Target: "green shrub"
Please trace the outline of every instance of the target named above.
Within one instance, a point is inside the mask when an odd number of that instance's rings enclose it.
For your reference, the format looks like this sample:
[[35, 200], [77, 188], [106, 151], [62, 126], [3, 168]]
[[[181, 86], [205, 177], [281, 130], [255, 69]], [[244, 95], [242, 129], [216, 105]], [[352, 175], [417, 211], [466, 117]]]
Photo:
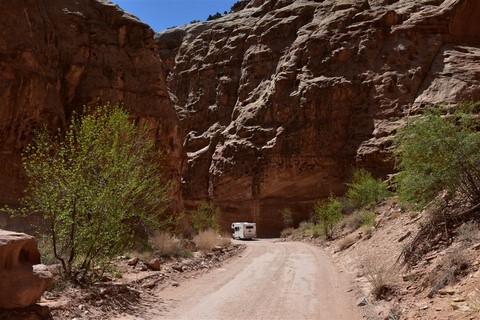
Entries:
[[360, 222], [360, 226], [374, 226], [375, 224], [376, 214], [374, 211], [368, 210], [361, 210], [360, 213], [361, 218]]
[[380, 180], [374, 178], [370, 172], [364, 169], [357, 169], [353, 171], [351, 180], [347, 185], [347, 190], [346, 195], [348, 204], [354, 208], [359, 208], [368, 205], [370, 205], [382, 200], [388, 196], [387, 185]]
[[342, 219], [342, 204], [340, 200], [332, 195], [325, 201], [317, 201], [314, 207], [314, 210], [318, 218], [318, 220], [323, 229], [323, 234], [325, 234], [328, 239], [332, 239], [335, 228]]
[[168, 184], [162, 180], [162, 171], [158, 160], [160, 155], [154, 141], [148, 133], [148, 127], [138, 127], [129, 120], [129, 115], [122, 107], [106, 105], [84, 110], [84, 115], [73, 114], [71, 123], [65, 131], [53, 134], [45, 130], [37, 133], [33, 143], [26, 148], [22, 161], [27, 179], [27, 189], [21, 201], [22, 206], [21, 210], [12, 210], [13, 214], [28, 214], [32, 212], [41, 212], [49, 227], [51, 242], [55, 258], [60, 261], [67, 276], [76, 280], [88, 280], [89, 271], [93, 268], [105, 269], [111, 258], [118, 255], [132, 244], [136, 231], [147, 231], [160, 227], [160, 213], [166, 208]]
[[363, 226], [372, 226], [375, 224], [375, 220], [376, 216], [375, 212], [370, 210], [359, 210], [361, 211], [356, 211], [349, 215], [345, 217], [344, 221], [345, 225], [345, 227], [351, 230], [355, 230]]
[[471, 112], [477, 105], [462, 105], [451, 115], [443, 115], [438, 111], [429, 111], [422, 115], [413, 119], [397, 133], [395, 140], [395, 153], [398, 159], [398, 167], [401, 171], [398, 176], [399, 188], [399, 194], [402, 200], [422, 206], [433, 200], [441, 190], [446, 190], [452, 197], [460, 194], [473, 204], [480, 203], [480, 134], [477, 129], [480, 122], [478, 117]]
[[215, 208], [210, 202], [204, 201], [197, 206], [196, 212], [195, 210], [189, 219], [193, 228], [197, 233], [208, 229], [212, 229], [216, 231], [220, 230], [219, 220], [220, 216], [220, 212], [218, 208]]

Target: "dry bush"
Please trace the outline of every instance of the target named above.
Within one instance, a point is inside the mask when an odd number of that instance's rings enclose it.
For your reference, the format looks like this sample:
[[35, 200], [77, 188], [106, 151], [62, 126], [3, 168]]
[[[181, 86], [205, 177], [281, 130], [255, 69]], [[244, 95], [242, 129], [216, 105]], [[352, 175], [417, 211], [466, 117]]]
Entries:
[[354, 244], [356, 241], [356, 236], [355, 234], [351, 234], [343, 238], [338, 241], [338, 250], [341, 251], [342, 251]]
[[479, 226], [477, 223], [473, 222], [467, 222], [459, 227], [457, 233], [458, 231], [458, 240], [464, 242], [474, 242], [480, 240], [480, 231]]
[[311, 222], [303, 221], [299, 224], [298, 231], [303, 234], [304, 233], [311, 228], [312, 223]]
[[223, 247], [228, 247], [231, 243], [231, 235], [227, 233], [225, 233], [218, 237], [218, 240], [217, 245]]
[[295, 230], [295, 229], [290, 227], [290, 228], [283, 229], [281, 232], [280, 237], [282, 238], [286, 238], [294, 234]]
[[344, 218], [344, 224], [346, 228], [352, 230], [352, 231], [357, 229], [363, 226], [372, 226], [375, 224], [375, 220], [376, 216], [375, 212], [370, 210], [359, 210], [361, 211], [356, 211], [348, 216]]
[[476, 288], [474, 288], [476, 289], [467, 295], [468, 299], [467, 302], [469, 307], [475, 312], [480, 312], [480, 289]]
[[149, 261], [155, 257], [153, 251], [149, 250], [144, 250], [140, 251], [136, 250], [133, 250], [125, 255], [128, 257], [136, 257], [143, 261]]
[[441, 289], [450, 284], [457, 282], [461, 278], [467, 275], [471, 263], [467, 255], [464, 251], [455, 250], [447, 254], [439, 264], [435, 270], [431, 273], [427, 279], [427, 284], [431, 285], [431, 289], [428, 294], [428, 297], [433, 297], [437, 291]]
[[218, 245], [219, 241], [219, 236], [217, 232], [215, 230], [211, 229], [206, 229], [208, 230], [201, 231], [195, 236], [193, 240], [200, 251], [211, 251], [214, 247]]
[[428, 215], [425, 221], [420, 225], [420, 229], [415, 237], [409, 245], [405, 247], [402, 253], [403, 260], [410, 266], [417, 264], [427, 254], [432, 251], [432, 248], [449, 246], [455, 236], [458, 229], [462, 224], [478, 219], [478, 215], [480, 211], [480, 203], [472, 207], [467, 201], [462, 201], [463, 197], [449, 201], [442, 201], [438, 199], [428, 209]]
[[298, 228], [292, 232], [292, 236], [296, 236], [300, 238], [308, 237], [313, 238], [317, 238], [323, 235], [324, 235], [324, 233], [323, 228], [321, 224], [315, 224], [317, 223], [302, 221], [304, 222], [301, 222]]
[[364, 260], [362, 264], [363, 272], [365, 276], [372, 286], [372, 293], [376, 299], [381, 299], [386, 297], [393, 292], [393, 287], [392, 282], [395, 272], [394, 268], [389, 268], [375, 257], [369, 257]]
[[363, 234], [363, 238], [366, 239], [370, 239], [372, 236], [375, 229], [375, 227], [371, 226], [364, 226], [360, 228], [360, 232]]
[[401, 305], [396, 304], [394, 305], [393, 305], [389, 311], [388, 316], [388, 320], [400, 320], [403, 312], [400, 306]]
[[181, 244], [179, 240], [174, 236], [172, 236], [169, 232], [163, 231], [158, 231], [154, 233], [153, 237], [151, 237], [150, 241], [157, 253], [161, 256], [170, 256], [174, 255], [177, 251], [181, 249]]

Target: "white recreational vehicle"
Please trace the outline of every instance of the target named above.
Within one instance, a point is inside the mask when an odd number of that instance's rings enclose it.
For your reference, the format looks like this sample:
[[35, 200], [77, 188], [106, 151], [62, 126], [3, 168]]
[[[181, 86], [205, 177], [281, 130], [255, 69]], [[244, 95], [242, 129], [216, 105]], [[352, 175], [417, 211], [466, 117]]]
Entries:
[[232, 237], [235, 239], [251, 239], [256, 238], [256, 223], [242, 222], [236, 222], [231, 224], [232, 232]]

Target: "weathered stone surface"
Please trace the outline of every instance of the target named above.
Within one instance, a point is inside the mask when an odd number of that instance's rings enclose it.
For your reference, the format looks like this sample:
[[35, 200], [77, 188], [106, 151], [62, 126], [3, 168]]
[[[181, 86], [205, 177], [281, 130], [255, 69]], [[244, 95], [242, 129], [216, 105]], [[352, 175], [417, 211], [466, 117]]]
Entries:
[[40, 265], [40, 254], [34, 237], [25, 234], [7, 231], [0, 229], [0, 308], [8, 309], [21, 308], [29, 306], [36, 303], [40, 298], [44, 292], [52, 284], [52, 276], [45, 265]]
[[71, 113], [85, 105], [95, 105], [99, 103], [123, 103], [132, 113], [135, 119], [150, 125], [152, 134], [158, 139], [159, 145], [164, 151], [168, 169], [167, 176], [175, 181], [178, 203], [181, 199], [179, 190], [180, 178], [184, 165], [183, 132], [168, 95], [160, 59], [157, 54], [152, 30], [146, 25], [108, 1], [99, 0], [73, 1], [54, 0], [49, 2], [34, 0], [30, 1], [0, 1], [0, 10], [2, 17], [0, 24], [0, 203], [15, 203], [24, 185], [18, 164], [21, 151], [30, 140], [35, 129], [45, 126], [55, 128], [64, 126]]
[[480, 92], [478, 84], [480, 44], [480, 3], [476, 0], [399, 0], [395, 1], [339, 0], [312, 1], [274, 0], [253, 0], [243, 9], [216, 20], [164, 31], [155, 36], [162, 60], [167, 61], [168, 83], [179, 116], [187, 133], [184, 146], [188, 155], [188, 168], [185, 178], [184, 196], [187, 204], [193, 206], [201, 199], [208, 198], [221, 207], [226, 229], [231, 221], [256, 221], [259, 236], [277, 235], [283, 226], [281, 212], [287, 206], [296, 214], [309, 212], [314, 199], [344, 192], [344, 183], [353, 164], [363, 166], [382, 176], [393, 171], [393, 163], [388, 157], [393, 133], [403, 122], [401, 118], [426, 104], [479, 98]]

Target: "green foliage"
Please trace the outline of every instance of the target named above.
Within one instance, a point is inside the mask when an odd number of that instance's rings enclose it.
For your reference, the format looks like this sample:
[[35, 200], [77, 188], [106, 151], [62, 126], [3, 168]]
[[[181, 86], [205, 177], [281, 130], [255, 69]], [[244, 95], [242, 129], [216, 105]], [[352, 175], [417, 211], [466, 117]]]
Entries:
[[194, 230], [197, 232], [204, 231], [208, 229], [212, 229], [216, 231], [220, 230], [219, 220], [220, 216], [220, 209], [216, 208], [210, 202], [204, 201], [197, 206], [196, 212], [195, 210], [190, 218], [190, 221]]
[[342, 219], [343, 218], [342, 211], [342, 205], [341, 201], [332, 195], [331, 195], [327, 201], [317, 201], [314, 207], [314, 210], [318, 218], [319, 223], [322, 225], [324, 234], [326, 235], [327, 239], [332, 239], [335, 228]]
[[370, 172], [364, 169], [357, 169], [353, 171], [351, 181], [347, 185], [347, 191], [346, 195], [348, 204], [355, 208], [359, 208], [368, 205], [373, 204], [387, 197], [388, 195], [388, 191], [386, 185], [380, 180], [374, 178]]
[[207, 19], [207, 21], [209, 21], [217, 19], [223, 16], [222, 15], [220, 12], [217, 12], [213, 15], [209, 15]]
[[159, 218], [166, 205], [168, 184], [163, 181], [159, 164], [160, 154], [147, 134], [147, 127], [138, 127], [128, 119], [128, 113], [120, 107], [107, 105], [91, 109], [86, 108], [83, 115], [74, 114], [71, 123], [64, 133], [59, 132], [52, 134], [44, 130], [37, 134], [33, 143], [26, 148], [22, 161], [29, 185], [21, 201], [22, 209], [13, 214], [40, 212], [48, 223], [54, 255], [60, 261], [67, 276], [84, 281], [88, 280], [89, 271], [93, 268], [105, 269], [109, 260], [131, 245], [134, 238], [134, 231], [155, 229], [160, 225]]
[[375, 224], [376, 214], [374, 211], [368, 210], [361, 210], [359, 214], [360, 214], [360, 226], [374, 226]]
[[352, 230], [355, 230], [363, 226], [374, 226], [375, 222], [376, 215], [374, 211], [368, 210], [362, 209], [364, 210], [360, 210], [356, 211], [345, 217], [344, 222], [346, 227]]
[[284, 227], [287, 228], [293, 227], [294, 223], [292, 211], [288, 208], [284, 208], [282, 212], [282, 216], [284, 224]]
[[452, 115], [443, 115], [438, 111], [430, 111], [412, 120], [402, 129], [398, 133], [395, 140], [395, 153], [399, 160], [398, 166], [401, 171], [398, 176], [399, 188], [399, 194], [402, 200], [422, 206], [433, 200], [440, 191], [445, 190], [451, 195], [460, 194], [474, 204], [480, 203], [480, 134], [477, 130], [480, 122], [478, 116], [471, 113], [479, 105], [471, 104], [466, 104], [458, 107], [456, 112]]

